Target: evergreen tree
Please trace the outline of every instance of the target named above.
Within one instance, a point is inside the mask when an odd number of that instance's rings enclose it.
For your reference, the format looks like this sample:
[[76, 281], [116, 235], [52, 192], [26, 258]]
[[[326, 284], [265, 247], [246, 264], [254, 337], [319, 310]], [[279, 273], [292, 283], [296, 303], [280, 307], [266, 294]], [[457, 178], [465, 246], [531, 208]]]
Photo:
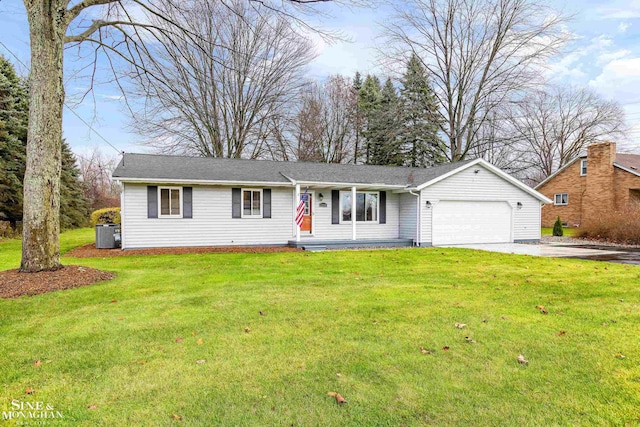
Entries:
[[22, 218], [22, 183], [25, 169], [28, 111], [28, 94], [24, 82], [18, 77], [12, 64], [0, 55], [0, 219], [8, 220], [15, 228], [15, 223]]
[[379, 107], [370, 125], [369, 133], [370, 147], [370, 154], [368, 163], [378, 165], [402, 165], [404, 162], [399, 136], [400, 116], [400, 99], [390, 78], [389, 77], [381, 91]]
[[371, 139], [373, 134], [371, 129], [378, 113], [380, 107], [381, 97], [381, 85], [379, 79], [375, 76], [367, 75], [359, 91], [358, 102], [358, 106], [362, 113], [365, 123], [363, 127], [362, 134], [365, 139], [365, 144], [364, 163], [370, 163]]
[[360, 149], [361, 145], [361, 138], [363, 129], [364, 117], [362, 109], [359, 104], [360, 94], [363, 84], [361, 73], [356, 72], [352, 84], [352, 88], [355, 99], [355, 105], [353, 105], [353, 116], [352, 118], [355, 131], [355, 139], [354, 150], [353, 163], [357, 164], [361, 155]]
[[417, 56], [413, 54], [407, 64], [407, 69], [401, 81], [400, 91], [402, 99], [402, 125], [399, 136], [404, 154], [404, 165], [415, 167], [425, 167], [446, 162], [444, 145], [438, 134], [440, 117], [438, 113], [438, 105], [426, 71]]
[[[17, 75], [13, 66], [8, 60], [0, 55], [0, 220], [8, 220], [13, 226], [22, 219], [23, 184], [25, 168], [28, 114], [28, 92], [25, 82]], [[82, 184], [78, 178], [79, 173], [73, 156], [68, 145], [63, 140], [62, 147], [61, 200], [61, 228], [69, 228], [87, 225], [89, 217], [89, 204], [82, 192]]]

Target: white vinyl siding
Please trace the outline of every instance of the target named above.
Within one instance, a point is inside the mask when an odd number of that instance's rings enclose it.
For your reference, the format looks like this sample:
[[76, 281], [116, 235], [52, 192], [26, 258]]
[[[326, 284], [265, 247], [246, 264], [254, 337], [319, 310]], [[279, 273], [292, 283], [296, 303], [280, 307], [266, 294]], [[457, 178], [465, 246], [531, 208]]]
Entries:
[[[513, 240], [539, 240], [541, 235], [541, 202], [526, 192], [479, 165], [475, 165], [453, 175], [422, 190], [421, 197], [421, 242], [426, 244], [432, 242], [432, 217], [434, 206], [430, 208], [426, 206], [427, 199], [435, 205], [439, 200], [470, 201], [502, 201], [507, 202], [512, 206], [513, 212]], [[517, 209], [517, 202], [522, 202], [522, 207]], [[476, 174], [475, 170], [480, 170]]]
[[147, 186], [126, 183], [122, 194], [123, 204], [126, 208], [122, 226], [126, 231], [125, 248], [197, 246], [234, 245], [285, 244], [292, 239], [292, 193], [290, 188], [272, 188], [271, 204], [272, 218], [245, 220], [241, 218], [232, 218], [232, 187], [217, 187], [193, 186], [192, 202], [193, 210], [193, 218], [147, 218]]
[[400, 238], [415, 239], [417, 226], [416, 222], [417, 216], [417, 207], [418, 197], [408, 193], [404, 193], [400, 195], [399, 206], [400, 223], [399, 236]]

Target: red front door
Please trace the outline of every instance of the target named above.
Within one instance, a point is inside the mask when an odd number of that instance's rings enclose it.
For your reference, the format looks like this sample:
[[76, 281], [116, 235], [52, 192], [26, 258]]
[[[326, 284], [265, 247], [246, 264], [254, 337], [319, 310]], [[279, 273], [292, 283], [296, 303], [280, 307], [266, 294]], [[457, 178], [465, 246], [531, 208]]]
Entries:
[[313, 207], [312, 198], [312, 194], [306, 194], [306, 198], [304, 208], [303, 218], [301, 227], [301, 231], [306, 232], [312, 233], [312, 205]]

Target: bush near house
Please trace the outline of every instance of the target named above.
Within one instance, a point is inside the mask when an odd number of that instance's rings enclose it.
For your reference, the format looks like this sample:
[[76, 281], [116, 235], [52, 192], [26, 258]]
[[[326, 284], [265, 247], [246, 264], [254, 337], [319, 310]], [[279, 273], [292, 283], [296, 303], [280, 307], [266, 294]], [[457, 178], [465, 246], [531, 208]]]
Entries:
[[632, 244], [636, 245], [640, 244], [640, 206], [636, 205], [625, 208], [620, 210], [604, 212], [587, 222], [579, 228], [576, 234], [577, 237], [588, 238], [607, 241], [624, 244]]
[[120, 207], [108, 207], [110, 208], [105, 208], [94, 211], [91, 215], [91, 224], [93, 228], [98, 224], [121, 224]]

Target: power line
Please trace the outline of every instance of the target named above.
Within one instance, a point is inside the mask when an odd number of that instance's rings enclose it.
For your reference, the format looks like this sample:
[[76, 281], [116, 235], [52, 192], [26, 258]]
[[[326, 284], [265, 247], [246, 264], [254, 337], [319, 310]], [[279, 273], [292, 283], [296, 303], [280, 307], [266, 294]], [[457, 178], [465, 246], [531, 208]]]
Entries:
[[[125, 151], [120, 150], [116, 147], [103, 136], [96, 130], [92, 126], [70, 107], [68, 105], [65, 101], [63, 104], [67, 109], [69, 111], [73, 114], [85, 125], [100, 138], [105, 142], [119, 154], [121, 154]], [[27, 69], [30, 68], [16, 55], [0, 40], [0, 45], [4, 47], [4, 49], [10, 53], [19, 63]]]

